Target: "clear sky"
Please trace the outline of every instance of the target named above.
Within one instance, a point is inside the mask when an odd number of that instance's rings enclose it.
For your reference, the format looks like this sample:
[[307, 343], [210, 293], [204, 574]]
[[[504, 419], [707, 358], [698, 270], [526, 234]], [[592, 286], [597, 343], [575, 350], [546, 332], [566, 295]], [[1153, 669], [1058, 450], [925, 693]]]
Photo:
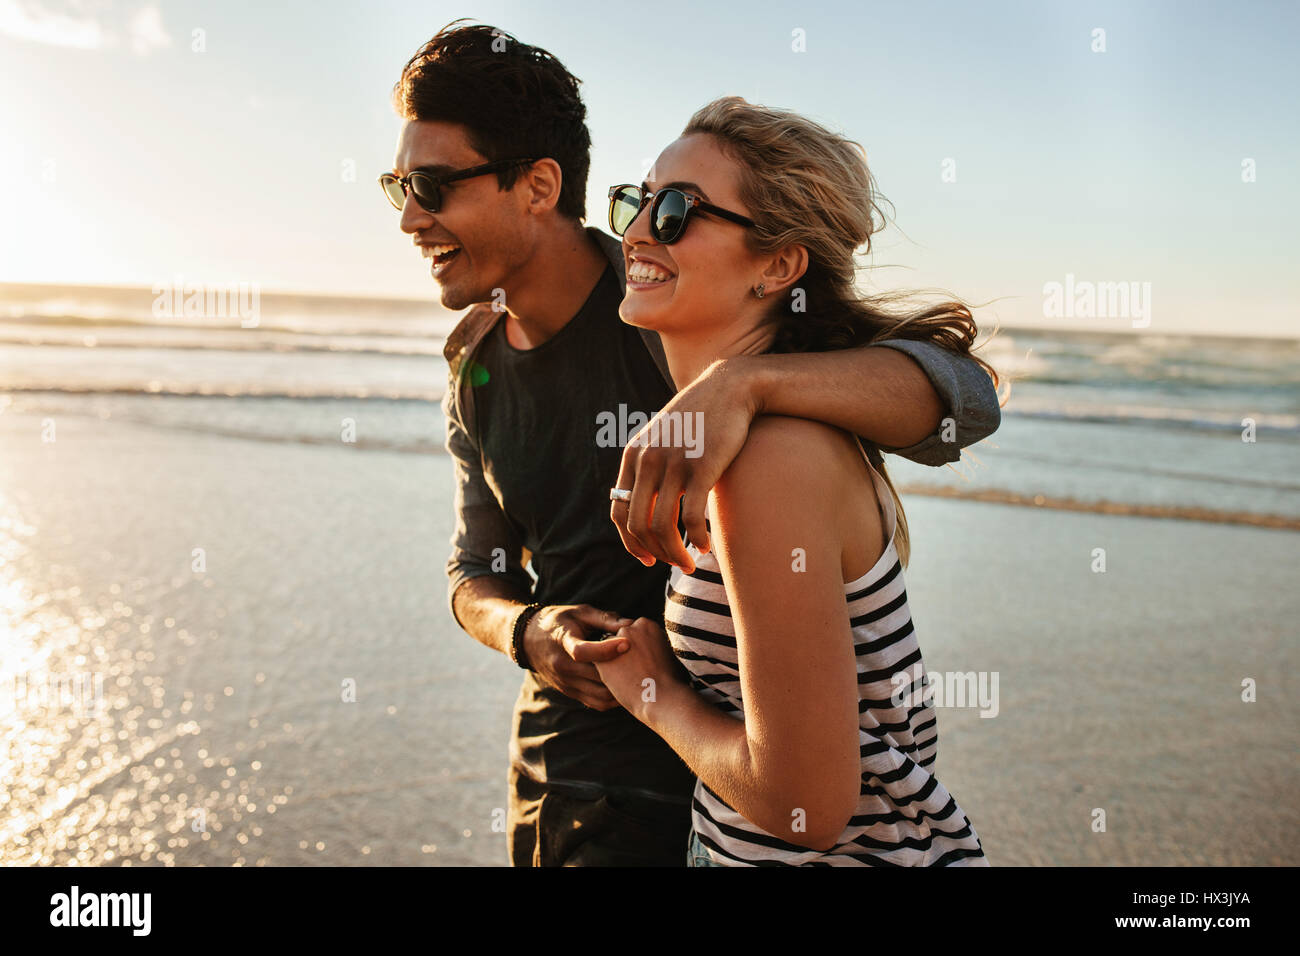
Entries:
[[[1044, 317], [1046, 282], [1150, 282], [1151, 330], [1299, 335], [1300, 269], [1296, 269], [1300, 139], [1294, 98], [1300, 82], [1295, 45], [1300, 3], [1140, 0], [1078, 4], [1047, 2], [664, 2], [626, 6], [607, 2], [342, 2], [224, 3], [0, 0], [0, 280], [151, 285], [158, 281], [257, 282], [262, 288], [434, 298], [432, 281], [374, 180], [391, 166], [398, 127], [388, 96], [405, 59], [446, 22], [468, 14], [552, 51], [582, 80], [594, 145], [588, 204], [589, 221], [604, 224], [606, 186], [641, 177], [647, 160], [674, 138], [695, 108], [724, 93], [805, 112], [859, 140], [897, 217], [869, 261], [877, 284], [946, 288], [970, 301], [999, 300], [988, 313], [1006, 323], [1125, 329], [1131, 321]], [[1255, 182], [1242, 182], [1245, 161], [1253, 161]], [[1096, 28], [1104, 30], [1105, 52], [1094, 52]], [[950, 158], [956, 181], [941, 176]], [[802, 30], [806, 50], [791, 49]]]

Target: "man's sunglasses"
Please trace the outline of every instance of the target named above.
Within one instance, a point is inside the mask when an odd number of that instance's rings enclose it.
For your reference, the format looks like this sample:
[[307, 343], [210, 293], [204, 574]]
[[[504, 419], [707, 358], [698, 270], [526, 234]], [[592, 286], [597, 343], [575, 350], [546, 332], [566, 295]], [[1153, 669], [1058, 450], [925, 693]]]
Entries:
[[680, 239], [684, 234], [690, 213], [696, 209], [753, 229], [755, 223], [746, 217], [710, 204], [699, 197], [675, 188], [667, 187], [648, 194], [636, 185], [626, 184], [610, 187], [608, 195], [610, 200], [609, 219], [610, 227], [616, 235], [623, 236], [646, 205], [650, 204], [650, 234], [659, 244], [670, 244]]
[[441, 187], [450, 183], [504, 170], [512, 167], [531, 164], [534, 159], [514, 159], [497, 161], [454, 172], [437, 175], [421, 170], [415, 170], [403, 178], [391, 172], [379, 176], [379, 182], [390, 203], [398, 210], [402, 210], [408, 189], [413, 193], [417, 202], [422, 208], [431, 213], [439, 213], [441, 206]]

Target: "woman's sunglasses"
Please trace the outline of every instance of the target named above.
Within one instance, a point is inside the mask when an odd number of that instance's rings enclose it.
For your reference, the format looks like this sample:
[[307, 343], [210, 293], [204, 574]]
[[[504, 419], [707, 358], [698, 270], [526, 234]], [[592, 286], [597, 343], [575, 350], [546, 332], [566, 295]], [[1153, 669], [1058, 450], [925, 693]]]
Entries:
[[648, 194], [636, 185], [626, 184], [611, 187], [608, 194], [610, 199], [609, 224], [614, 233], [620, 237], [625, 234], [646, 204], [650, 204], [650, 234], [659, 244], [670, 244], [680, 239], [684, 234], [690, 213], [695, 210], [711, 214], [752, 229], [756, 224], [746, 217], [715, 206], [696, 196], [675, 188], [667, 187]]
[[439, 213], [441, 206], [441, 187], [450, 183], [504, 170], [516, 166], [532, 164], [535, 160], [529, 159], [514, 159], [497, 161], [458, 171], [437, 175], [421, 170], [414, 170], [408, 176], [402, 177], [390, 172], [379, 176], [379, 182], [390, 203], [398, 210], [402, 210], [408, 189], [413, 193], [417, 202], [422, 208], [431, 213]]

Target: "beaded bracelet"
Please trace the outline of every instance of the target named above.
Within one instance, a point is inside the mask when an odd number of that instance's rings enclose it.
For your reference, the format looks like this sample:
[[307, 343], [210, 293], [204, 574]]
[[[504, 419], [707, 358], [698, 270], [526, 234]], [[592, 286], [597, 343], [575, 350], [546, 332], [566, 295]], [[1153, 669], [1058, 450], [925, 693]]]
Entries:
[[510, 648], [510, 659], [521, 668], [527, 670], [532, 668], [525, 651], [523, 640], [527, 625], [532, 616], [544, 606], [538, 603], [532, 603], [523, 608], [515, 620], [512, 633]]

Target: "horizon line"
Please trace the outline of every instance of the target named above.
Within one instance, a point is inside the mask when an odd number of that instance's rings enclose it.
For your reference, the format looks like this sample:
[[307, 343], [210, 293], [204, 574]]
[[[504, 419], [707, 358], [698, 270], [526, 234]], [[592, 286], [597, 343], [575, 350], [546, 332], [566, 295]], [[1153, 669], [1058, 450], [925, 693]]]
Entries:
[[[1256, 331], [1233, 333], [1186, 329], [1164, 330], [1121, 328], [1093, 328], [994, 322], [980, 328], [980, 334], [1006, 331], [1011, 332], [1055, 333], [1065, 335], [1181, 336], [1200, 339], [1252, 340], [1300, 342], [1300, 329], [1276, 332]], [[355, 291], [306, 291], [289, 288], [259, 288], [258, 295], [329, 300], [400, 303], [437, 308], [452, 316], [461, 315], [466, 311], [445, 310], [433, 295], [429, 299], [407, 296], [397, 296]], [[11, 288], [46, 289], [66, 289], [74, 291], [142, 292], [153, 295], [153, 285], [73, 282], [38, 282], [0, 279], [0, 290]], [[205, 286], [239, 285], [240, 279], [230, 283], [199, 283]], [[5, 297], [0, 292], [0, 302]]]

